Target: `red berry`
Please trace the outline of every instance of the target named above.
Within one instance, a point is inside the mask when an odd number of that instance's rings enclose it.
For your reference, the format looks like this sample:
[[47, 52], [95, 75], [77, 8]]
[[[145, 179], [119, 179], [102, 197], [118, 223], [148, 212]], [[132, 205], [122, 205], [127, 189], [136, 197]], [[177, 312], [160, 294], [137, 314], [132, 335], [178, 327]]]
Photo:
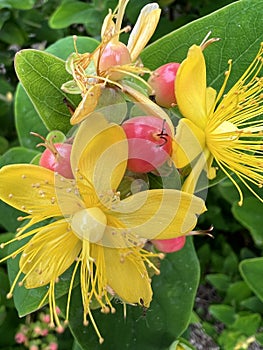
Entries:
[[[111, 67], [119, 66], [131, 63], [131, 59], [129, 51], [125, 44], [121, 43], [123, 42], [118, 42], [117, 44], [109, 42], [104, 49], [101, 55], [99, 62], [99, 72], [105, 72], [110, 71]], [[125, 74], [117, 72], [113, 72], [108, 75], [109, 79], [114, 80], [114, 81], [122, 79], [124, 75]]]
[[70, 157], [72, 146], [71, 144], [63, 143], [55, 143], [52, 148], [46, 148], [46, 150], [42, 153], [39, 164], [42, 166], [51, 170], [58, 173], [67, 178], [72, 178], [74, 177], [71, 169], [70, 158]]
[[127, 167], [131, 171], [139, 173], [144, 173], [152, 171], [163, 165], [169, 157], [172, 151], [172, 135], [169, 126], [163, 119], [152, 116], [141, 116], [132, 118], [126, 121], [122, 125], [128, 139], [129, 151]]
[[170, 253], [181, 250], [184, 246], [186, 241], [186, 237], [185, 236], [182, 236], [174, 238], [170, 239], [158, 240], [153, 240], [151, 241], [158, 250], [165, 253]]
[[163, 107], [169, 108], [176, 103], [175, 92], [175, 81], [177, 72], [180, 65], [179, 63], [168, 63], [162, 66], [161, 66], [153, 72], [152, 76], [148, 80], [149, 85], [153, 88], [155, 95], [155, 99], [157, 104]]

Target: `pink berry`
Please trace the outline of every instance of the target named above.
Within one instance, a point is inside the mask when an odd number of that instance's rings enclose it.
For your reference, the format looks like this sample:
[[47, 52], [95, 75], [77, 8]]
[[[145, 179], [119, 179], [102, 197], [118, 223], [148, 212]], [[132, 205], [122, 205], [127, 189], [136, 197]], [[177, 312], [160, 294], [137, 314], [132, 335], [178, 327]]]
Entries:
[[173, 63], [168, 63], [162, 66], [155, 70], [151, 76], [148, 81], [149, 85], [153, 88], [155, 96], [156, 103], [163, 107], [169, 108], [175, 104], [176, 104], [175, 91], [175, 81], [177, 72], [180, 65], [181, 64], [172, 62]]
[[42, 166], [51, 170], [58, 173], [67, 178], [72, 178], [74, 177], [71, 169], [70, 158], [70, 157], [72, 146], [71, 144], [63, 143], [54, 143], [52, 149], [48, 148], [42, 153], [39, 164]]
[[57, 350], [58, 348], [58, 344], [54, 342], [51, 342], [49, 345], [49, 350]]
[[42, 329], [40, 334], [42, 334], [40, 335], [44, 337], [47, 336], [49, 334], [49, 330], [47, 329]]
[[20, 332], [19, 332], [15, 335], [15, 339], [16, 343], [21, 344], [25, 343], [27, 341], [27, 337], [24, 333]]
[[[99, 69], [99, 73], [110, 71], [111, 67], [119, 66], [131, 63], [131, 59], [129, 51], [125, 44], [124, 44], [120, 42], [116, 43], [117, 44], [109, 42], [104, 49], [99, 60], [99, 64], [98, 69]], [[122, 79], [125, 75], [123, 73], [115, 72], [111, 72], [108, 77], [112, 80], [115, 81]]]
[[50, 315], [46, 314], [43, 314], [42, 317], [42, 321], [47, 324], [51, 323], [50, 322]]
[[34, 345], [30, 345], [29, 350], [39, 350], [39, 347], [37, 345], [33, 344]]
[[129, 151], [127, 168], [133, 172], [144, 173], [155, 170], [167, 161], [172, 151], [172, 135], [169, 126], [163, 119], [152, 116], [141, 116], [132, 118], [124, 122], [122, 126], [128, 139]]
[[155, 240], [151, 240], [151, 241], [156, 248], [160, 251], [166, 253], [170, 253], [181, 250], [184, 246], [185, 245], [186, 237], [184, 236], [179, 236], [181, 237], [171, 238], [173, 239]]

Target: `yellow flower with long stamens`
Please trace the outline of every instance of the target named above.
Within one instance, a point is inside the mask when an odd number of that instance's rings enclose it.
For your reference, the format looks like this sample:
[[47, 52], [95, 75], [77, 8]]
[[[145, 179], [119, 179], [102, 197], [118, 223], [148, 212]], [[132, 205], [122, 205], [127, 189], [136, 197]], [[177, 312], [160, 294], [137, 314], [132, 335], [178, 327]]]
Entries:
[[249, 185], [248, 181], [262, 188], [263, 182], [263, 150], [262, 146], [263, 126], [262, 118], [263, 108], [263, 79], [261, 75], [263, 61], [263, 43], [255, 58], [243, 75], [224, 96], [224, 92], [231, 71], [232, 63], [230, 59], [229, 68], [225, 73], [225, 80], [218, 94], [210, 87], [206, 86], [206, 68], [205, 61], [201, 47], [194, 45], [189, 49], [188, 56], [182, 63], [178, 71], [175, 84], [176, 96], [178, 106], [183, 116], [176, 130], [175, 143], [173, 154], [174, 162], [178, 168], [182, 168], [191, 162], [196, 162], [183, 187], [186, 191], [194, 192], [195, 187], [202, 170], [207, 166], [207, 175], [210, 180], [216, 176], [216, 170], [213, 166], [213, 159], [217, 165], [235, 185], [239, 193], [240, 198], [239, 202], [240, 206], [243, 201], [243, 194], [238, 183], [233, 176], [234, 173], [258, 199], [263, 200]]
[[62, 90], [71, 93], [80, 93], [82, 96], [82, 100], [74, 112], [71, 118], [71, 124], [75, 124], [79, 123], [87, 117], [97, 106], [102, 90], [107, 84], [122, 89], [122, 85], [121, 81], [126, 75], [141, 81], [149, 90], [150, 86], [140, 76], [145, 73], [150, 73], [150, 70], [144, 67], [138, 60], [139, 55], [150, 39], [154, 32], [158, 23], [161, 11], [157, 3], [151, 3], [144, 6], [130, 35], [127, 46], [118, 40], [121, 32], [130, 30], [130, 27], [121, 28], [122, 22], [127, 4], [130, 0], [119, 0], [119, 3], [113, 14], [111, 10], [104, 20], [101, 31], [101, 44], [91, 53], [79, 54], [75, 46], [76, 52], [69, 57], [66, 63], [66, 67], [69, 73], [73, 75], [74, 80], [67, 82], [62, 85]]
[[[93, 325], [101, 343], [103, 339], [93, 317], [91, 309], [95, 301], [104, 313], [115, 312], [111, 299], [111, 294], [117, 295], [124, 303], [143, 305], [148, 308], [152, 298], [151, 282], [148, 273], [149, 268], [158, 275], [159, 270], [150, 259], [163, 256], [144, 249], [147, 240], [152, 238], [165, 239], [186, 234], [196, 226], [197, 216], [205, 210], [204, 201], [190, 194], [175, 190], [163, 189], [148, 190], [134, 194], [122, 200], [117, 190], [125, 172], [128, 153], [128, 143], [122, 127], [116, 124], [109, 124], [101, 114], [95, 113], [82, 123], [75, 137], [72, 149], [71, 162], [74, 179], [71, 180], [40, 166], [27, 164], [9, 165], [0, 169], [0, 197], [3, 201], [27, 214], [22, 220], [27, 219], [27, 223], [19, 229], [17, 236], [12, 240], [0, 246], [3, 247], [15, 241], [26, 242], [1, 261], [20, 255], [19, 271], [12, 284], [8, 296], [12, 296], [16, 285], [23, 285], [27, 288], [36, 288], [47, 285], [47, 292], [40, 306], [49, 301], [52, 318], [51, 323], [59, 326], [60, 322], [56, 313], [55, 290], [61, 276], [70, 266], [74, 266], [68, 294], [66, 321], [68, 321], [71, 295], [76, 274], [80, 273], [80, 284], [83, 307], [83, 323], [87, 324], [89, 319]], [[39, 228], [42, 221], [51, 218], [50, 224], [43, 223]], [[38, 228], [31, 227], [38, 222]]]

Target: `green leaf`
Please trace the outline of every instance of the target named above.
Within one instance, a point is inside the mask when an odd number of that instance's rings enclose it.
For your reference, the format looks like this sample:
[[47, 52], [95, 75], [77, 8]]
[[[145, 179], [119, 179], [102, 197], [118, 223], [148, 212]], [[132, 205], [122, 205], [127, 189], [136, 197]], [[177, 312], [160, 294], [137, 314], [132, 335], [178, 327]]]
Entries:
[[1, 325], [1, 327], [0, 348], [4, 350], [9, 349], [16, 350], [15, 345], [15, 340], [14, 342], [16, 332], [21, 321], [18, 319], [16, 310], [13, 307], [12, 309], [8, 308], [7, 310], [6, 308], [6, 316]]
[[253, 258], [255, 259], [250, 259], [244, 260], [241, 262], [239, 266], [241, 274], [246, 283], [262, 302], [263, 302], [263, 281], [262, 277], [263, 265], [263, 258]]
[[37, 137], [30, 135], [31, 131], [38, 133], [40, 135], [45, 136], [48, 132], [47, 128], [44, 124], [39, 115], [36, 111], [32, 103], [21, 84], [19, 84], [16, 91], [15, 108], [15, 118], [16, 128], [19, 140], [21, 146], [29, 148], [36, 149], [36, 145], [41, 141]]
[[230, 326], [234, 323], [235, 319], [235, 311], [234, 307], [228, 305], [222, 304], [220, 305], [212, 305], [209, 307], [209, 311], [213, 317], [228, 326]]
[[[232, 330], [226, 329], [222, 331], [217, 340], [220, 346], [220, 349], [228, 350], [232, 350], [236, 348], [238, 343], [238, 345], [242, 344], [246, 341], [246, 337], [241, 332], [237, 330]], [[240, 349], [244, 350], [246, 349], [242, 348]]]
[[[48, 47], [46, 51], [64, 60], [66, 60], [71, 53], [75, 51], [74, 45], [74, 41], [72, 36], [71, 36], [64, 38], [57, 41], [53, 44]], [[92, 38], [88, 37], [78, 36], [77, 38], [76, 45], [79, 53], [91, 52], [95, 50], [99, 43], [98, 41]]]
[[82, 349], [114, 350], [131, 349], [158, 350], [166, 349], [187, 327], [190, 320], [196, 291], [199, 279], [199, 264], [193, 247], [192, 240], [188, 238], [186, 246], [181, 251], [167, 255], [165, 259], [161, 262], [161, 274], [154, 277], [152, 282], [154, 293], [153, 300], [147, 313], [141, 308], [127, 305], [127, 318], [124, 319], [123, 314], [122, 305], [118, 304], [114, 305], [117, 310], [115, 314], [104, 315], [98, 309], [93, 312], [95, 320], [105, 340], [102, 345], [99, 344], [97, 336], [91, 324], [87, 328], [82, 325], [83, 321], [81, 299], [79, 288], [74, 289], [71, 304], [70, 320], [69, 325], [76, 340]]
[[[31, 83], [27, 76], [23, 76], [22, 80], [25, 81], [26, 92], [20, 84], [17, 89], [15, 103], [15, 114], [16, 124], [19, 140], [22, 146], [30, 148], [34, 148], [39, 141], [36, 137], [29, 137], [30, 130], [45, 136], [49, 130], [57, 129], [57, 123], [63, 122], [62, 131], [68, 131], [69, 127], [69, 113], [67, 109], [63, 104], [63, 99], [65, 95], [60, 88], [61, 84], [56, 77], [52, 77], [48, 82], [49, 68], [46, 64], [41, 67], [42, 73], [39, 72], [37, 63], [33, 61], [31, 56], [31, 62], [35, 69], [34, 77], [38, 79], [36, 85], [40, 90], [37, 96], [32, 89]], [[48, 48], [47, 52], [54, 55], [50, 57], [54, 64], [59, 65], [61, 79], [65, 82], [72, 77], [65, 72], [65, 62], [64, 62], [52, 57], [56, 56], [64, 60], [74, 51], [74, 42], [72, 37], [67, 37], [59, 40]], [[94, 50], [97, 46], [98, 42], [92, 38], [82, 37], [78, 37], [77, 42], [78, 51], [81, 53]], [[48, 99], [43, 87], [44, 85], [48, 94], [55, 94], [52, 99]], [[17, 70], [23, 70], [24, 60], [18, 64]], [[40, 52], [39, 58], [44, 60], [46, 56]], [[32, 56], [36, 51], [29, 51], [28, 55]], [[65, 116], [65, 117], [60, 116], [62, 109]], [[79, 97], [74, 97], [75, 105], [77, 104], [76, 100]], [[74, 98], [66, 96], [69, 100]], [[29, 69], [27, 62], [26, 69]], [[64, 81], [62, 76], [65, 76]], [[56, 114], [52, 111], [55, 110]]]
[[224, 79], [224, 73], [228, 68], [228, 61], [231, 57], [233, 61], [233, 68], [229, 79], [228, 88], [242, 75], [259, 50], [262, 39], [262, 28], [263, 0], [241, 0], [233, 3], [209, 15], [199, 19], [186, 25], [162, 38], [150, 45], [142, 52], [141, 57], [145, 65], [151, 69], [155, 69], [161, 65], [170, 62], [180, 62], [186, 57], [189, 47], [194, 44], [200, 44], [208, 32], [212, 31], [212, 37], [219, 37], [221, 41], [211, 44], [204, 52], [206, 57], [207, 69], [207, 78], [208, 84], [218, 90], [221, 86]]
[[15, 147], [11, 148], [4, 154], [0, 157], [0, 167], [1, 167], [8, 164], [25, 163], [29, 163], [39, 152], [35, 150], [30, 150], [26, 148], [22, 147]]
[[10, 21], [5, 22], [1, 30], [1, 41], [2, 41], [8, 44], [13, 45], [15, 44], [21, 46], [23, 45], [26, 39], [26, 34], [25, 34], [20, 26], [14, 22], [10, 20]]
[[238, 281], [234, 283], [231, 283], [228, 289], [225, 297], [224, 302], [232, 305], [235, 306], [240, 303], [245, 299], [251, 296], [251, 291], [247, 284], [243, 281]]
[[29, 9], [31, 9], [34, 5], [36, 1], [34, 0], [0, 0], [0, 9], [3, 8], [12, 8], [24, 10]]
[[251, 311], [256, 312], [254, 313], [258, 312], [262, 314], [263, 314], [263, 303], [255, 296], [253, 296], [244, 300], [242, 300], [241, 305], [242, 306], [246, 308]]
[[33, 104], [36, 110], [42, 119], [47, 128], [51, 130], [56, 129], [66, 133], [70, 128], [70, 114], [66, 106], [63, 102], [63, 98], [67, 98], [72, 105], [75, 105], [71, 97], [67, 97], [60, 88], [64, 82], [70, 79], [70, 75], [66, 72], [64, 61], [48, 53], [29, 49], [18, 52], [15, 59], [15, 64], [16, 72], [20, 81], [25, 89]]
[[215, 274], [210, 274], [206, 275], [206, 280], [212, 285], [219, 291], [221, 291], [225, 292], [228, 288], [230, 284], [230, 279], [228, 275], [227, 275], [219, 273]]
[[261, 321], [261, 317], [259, 314], [255, 313], [242, 316], [244, 315], [238, 315], [233, 325], [232, 326], [233, 329], [243, 333], [244, 334], [248, 337], [254, 335], [257, 331], [260, 325]]
[[251, 197], [247, 197], [242, 206], [240, 206], [236, 203], [233, 204], [232, 210], [233, 214], [238, 221], [245, 227], [249, 230], [251, 234], [256, 245], [261, 246], [263, 245], [262, 219], [263, 203], [261, 202], [255, 197], [249, 196]]
[[261, 345], [263, 345], [263, 332], [256, 334], [256, 341]]
[[[6, 10], [2, 10], [1, 12], [0, 25], [0, 30], [1, 30], [3, 25], [10, 17], [10, 11]], [[1, 5], [1, 0], [0, 3]]]
[[90, 10], [92, 6], [93, 5], [82, 2], [73, 0], [69, 1], [66, 1], [61, 3], [61, 4], [52, 15], [50, 18], [49, 23], [50, 27], [54, 29], [66, 28], [72, 24], [79, 23], [84, 23], [86, 22], [89, 15]]
[[9, 146], [8, 140], [5, 138], [1, 136], [0, 137], [0, 155], [1, 155], [5, 152], [6, 152]]

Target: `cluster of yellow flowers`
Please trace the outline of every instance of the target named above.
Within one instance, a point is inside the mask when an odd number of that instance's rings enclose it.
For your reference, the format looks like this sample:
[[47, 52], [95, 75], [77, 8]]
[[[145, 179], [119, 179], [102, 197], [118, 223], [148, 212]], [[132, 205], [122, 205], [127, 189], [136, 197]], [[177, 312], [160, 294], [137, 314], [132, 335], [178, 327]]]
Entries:
[[[259, 76], [262, 65], [263, 46], [246, 72], [227, 94], [223, 95], [231, 68], [231, 62], [222, 88], [219, 93], [206, 85], [206, 66], [201, 46], [193, 45], [189, 50], [187, 58], [182, 62], [177, 74], [175, 86], [177, 104], [183, 117], [176, 128], [165, 111], [140, 92], [123, 80], [123, 76], [128, 76], [143, 82], [148, 87], [140, 75], [151, 72], [137, 59], [156, 28], [161, 13], [157, 3], [149, 4], [143, 8], [126, 46], [119, 41], [119, 34], [129, 28], [120, 29], [128, 0], [120, 0], [117, 9], [107, 15], [103, 23], [101, 43], [94, 52], [85, 54], [73, 53], [66, 62], [66, 68], [73, 75], [73, 80], [62, 85], [62, 89], [67, 92], [81, 94], [82, 99], [78, 107], [72, 113], [71, 124], [79, 124], [72, 147], [70, 163], [74, 178], [70, 179], [41, 166], [29, 164], [7, 165], [0, 170], [0, 198], [13, 207], [27, 213], [19, 219], [26, 222], [19, 230], [15, 238], [2, 246], [21, 240], [24, 244], [1, 261], [21, 255], [19, 263], [20, 270], [13, 282], [8, 297], [12, 296], [16, 285], [23, 285], [27, 288], [49, 287], [40, 307], [48, 300], [51, 311], [51, 324], [59, 326], [60, 321], [56, 313], [55, 289], [60, 277], [70, 266], [74, 266], [68, 293], [68, 299], [65, 318], [68, 322], [71, 294], [76, 274], [80, 273], [80, 284], [83, 307], [83, 323], [91, 322], [101, 343], [103, 338], [92, 315], [92, 309], [100, 307], [103, 313], [116, 312], [111, 299], [116, 296], [124, 303], [149, 307], [152, 297], [150, 270], [157, 274], [161, 273], [152, 258], [164, 258], [162, 253], [146, 249], [145, 244], [152, 239], [169, 239], [186, 235], [194, 229], [198, 216], [206, 210], [204, 200], [194, 195], [199, 177], [205, 171], [209, 180], [216, 176], [215, 162], [235, 184], [240, 194], [240, 205], [243, 200], [242, 193], [233, 173], [252, 190], [247, 181], [251, 181], [261, 187], [263, 182], [262, 167], [262, 146], [263, 122], [257, 118], [263, 111], [263, 80]], [[128, 154], [128, 141], [122, 126], [107, 121], [103, 113], [96, 109], [103, 90], [112, 86], [137, 103], [152, 116], [164, 119], [169, 126], [173, 136], [172, 160], [176, 168], [180, 169], [190, 165], [191, 170], [182, 185], [182, 190], [166, 189], [150, 189], [135, 193], [123, 199], [118, 189], [127, 168]], [[49, 224], [42, 222], [49, 219]]]

